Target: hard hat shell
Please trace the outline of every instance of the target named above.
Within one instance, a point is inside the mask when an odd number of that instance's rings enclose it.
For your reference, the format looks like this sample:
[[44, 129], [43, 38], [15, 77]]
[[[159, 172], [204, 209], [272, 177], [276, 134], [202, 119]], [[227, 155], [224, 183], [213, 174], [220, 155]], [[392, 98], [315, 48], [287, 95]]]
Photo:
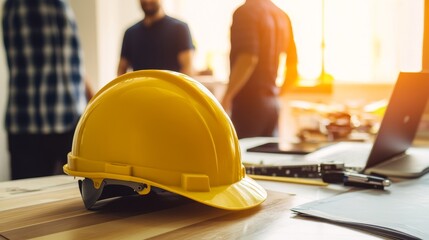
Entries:
[[[141, 183], [166, 190], [214, 207], [232, 210], [239, 210], [253, 207], [263, 202], [267, 196], [266, 191], [246, 174], [241, 161], [241, 154], [238, 139], [230, 119], [214, 96], [200, 83], [183, 74], [161, 70], [142, 70], [122, 75], [105, 86], [91, 99], [75, 130], [72, 149], [68, 156], [68, 162], [63, 168], [65, 174], [93, 179], [95, 188], [99, 188], [101, 182], [105, 179], [112, 179], [130, 182]], [[140, 194], [147, 194], [143, 190]]]

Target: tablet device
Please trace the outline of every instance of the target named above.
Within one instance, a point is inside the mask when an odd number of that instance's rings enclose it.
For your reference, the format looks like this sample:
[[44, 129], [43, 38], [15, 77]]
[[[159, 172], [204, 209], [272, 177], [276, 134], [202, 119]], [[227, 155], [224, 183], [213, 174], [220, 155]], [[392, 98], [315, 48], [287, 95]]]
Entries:
[[290, 143], [280, 144], [277, 142], [271, 142], [260, 145], [247, 149], [248, 152], [259, 152], [268, 153], [291, 154], [308, 154], [328, 145], [330, 144], [328, 143], [314, 143], [310, 142]]

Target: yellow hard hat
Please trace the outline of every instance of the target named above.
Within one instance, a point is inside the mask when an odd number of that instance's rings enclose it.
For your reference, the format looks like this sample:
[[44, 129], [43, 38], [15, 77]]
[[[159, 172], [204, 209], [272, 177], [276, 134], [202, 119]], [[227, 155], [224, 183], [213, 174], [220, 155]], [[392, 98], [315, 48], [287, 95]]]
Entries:
[[68, 163], [62, 168], [66, 174], [86, 178], [80, 185], [81, 193], [86, 207], [90, 209], [99, 198], [105, 185], [113, 184], [129, 186], [142, 195], [149, 193], [151, 187], [160, 188], [217, 208], [232, 210], [247, 209], [258, 205], [266, 199], [267, 195], [266, 191], [246, 174], [242, 164], [239, 143], [232, 123], [217, 100], [203, 85], [187, 76], [176, 72], [160, 70], [142, 70], [122, 75], [105, 86], [91, 99], [77, 126], [74, 136], [72, 149], [68, 156]]

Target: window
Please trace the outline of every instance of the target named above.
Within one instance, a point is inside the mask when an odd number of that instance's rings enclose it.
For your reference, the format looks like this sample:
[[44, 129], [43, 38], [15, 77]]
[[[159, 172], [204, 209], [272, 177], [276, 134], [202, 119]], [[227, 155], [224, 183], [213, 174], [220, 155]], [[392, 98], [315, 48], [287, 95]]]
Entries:
[[[419, 71], [421, 67], [423, 37], [424, 1], [422, 0], [302, 0], [300, 1], [275, 1], [279, 6], [288, 12], [293, 22], [296, 35], [297, 46], [300, 59], [299, 71], [304, 79], [318, 79], [322, 66], [322, 50], [324, 50], [324, 59], [325, 71], [334, 77], [335, 81], [348, 82], [385, 82], [394, 81], [398, 71]], [[321, 49], [323, 41], [325, 48]], [[321, 36], [324, 35], [324, 42]]]
[[[424, 0], [273, 0], [277, 5], [288, 13], [293, 24], [299, 60], [299, 70], [302, 85], [318, 85], [323, 62], [326, 74], [331, 75], [335, 82], [358, 82], [362, 83], [383, 82], [393, 82], [397, 75], [398, 71], [420, 71], [422, 58], [424, 11]], [[216, 0], [170, 0], [165, 2], [166, 12], [186, 21], [190, 26], [197, 48], [195, 65], [200, 71], [208, 67], [213, 69], [215, 77], [222, 80], [227, 80], [229, 72], [228, 56], [229, 52], [229, 32], [233, 11], [245, 1]]]
[[193, 37], [196, 50], [194, 65], [196, 69], [202, 71], [210, 68], [213, 72], [215, 78], [224, 81], [228, 80], [229, 72], [230, 28], [232, 21], [232, 15], [236, 8], [241, 5], [244, 1], [218, 0], [170, 0], [168, 1], [164, 0], [164, 5], [166, 13], [183, 20], [188, 23]]

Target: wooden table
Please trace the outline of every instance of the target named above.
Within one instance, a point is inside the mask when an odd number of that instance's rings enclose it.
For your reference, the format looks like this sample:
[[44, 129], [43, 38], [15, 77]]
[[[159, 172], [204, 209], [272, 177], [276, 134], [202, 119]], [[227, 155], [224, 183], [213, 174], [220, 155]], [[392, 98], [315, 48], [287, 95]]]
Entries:
[[0, 182], [0, 239], [139, 239], [145, 239], [149, 238], [158, 239], [381, 239], [378, 237], [362, 231], [300, 217], [295, 216], [289, 209], [295, 206], [310, 201], [337, 194], [346, 190], [340, 186], [315, 186], [265, 181], [258, 182], [268, 190], [268, 199], [258, 207], [243, 211], [226, 211], [204, 205], [179, 196], [167, 193], [156, 196], [132, 196], [113, 199], [105, 202], [102, 208], [96, 211], [86, 210], [81, 199], [77, 182], [73, 177], [60, 175], [56, 176], [12, 181]]

